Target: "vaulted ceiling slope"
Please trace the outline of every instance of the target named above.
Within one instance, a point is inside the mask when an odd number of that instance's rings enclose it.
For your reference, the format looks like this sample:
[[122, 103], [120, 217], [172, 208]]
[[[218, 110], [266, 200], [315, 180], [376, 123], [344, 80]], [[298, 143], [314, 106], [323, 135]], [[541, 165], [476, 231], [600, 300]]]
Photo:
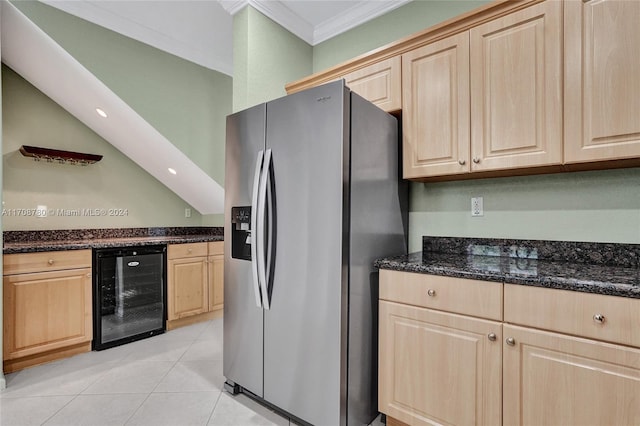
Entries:
[[[203, 171], [82, 65], [8, 1], [1, 0], [1, 60], [24, 78], [161, 182], [202, 214], [223, 214], [224, 189]], [[108, 118], [102, 118], [96, 112], [96, 108], [100, 108], [108, 114]], [[168, 168], [174, 169], [176, 174], [169, 173]]]
[[71, 0], [39, 0], [46, 4], [101, 26], [218, 72], [233, 76], [232, 16], [248, 5], [253, 7], [312, 46], [384, 14], [407, 3], [412, 0], [217, 0], [149, 0], [139, 1]]

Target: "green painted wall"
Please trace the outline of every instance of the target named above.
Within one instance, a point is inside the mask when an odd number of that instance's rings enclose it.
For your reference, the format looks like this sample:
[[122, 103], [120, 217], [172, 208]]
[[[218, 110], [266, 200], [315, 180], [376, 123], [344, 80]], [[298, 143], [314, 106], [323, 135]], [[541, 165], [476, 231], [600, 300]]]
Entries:
[[[232, 108], [232, 78], [227, 75], [208, 69], [68, 14], [36, 1], [15, 1], [14, 5], [95, 75], [204, 171], [220, 184], [224, 185], [224, 157], [225, 121]], [[201, 219], [204, 225], [219, 225], [223, 223], [223, 215], [210, 215]], [[142, 208], [147, 199], [132, 200], [132, 208]], [[103, 226], [104, 221], [93, 224], [98, 227]], [[39, 228], [40, 222], [32, 224]]]
[[[426, 184], [411, 183], [409, 227], [410, 238], [409, 251], [420, 251], [422, 235], [473, 237], [515, 238], [630, 243], [640, 243], [640, 168], [509, 178], [500, 178]], [[425, 1], [417, 0], [314, 47], [313, 66], [314, 72], [324, 69], [470, 10], [488, 2], [482, 1]], [[484, 217], [470, 217], [470, 199], [474, 196], [482, 196], [484, 200]]]
[[312, 73], [313, 50], [311, 46], [250, 6], [235, 14], [233, 24], [234, 50], [233, 110], [238, 111], [260, 103], [286, 95], [285, 84], [303, 77]]
[[489, 0], [416, 0], [355, 28], [314, 46], [313, 53], [313, 72], [317, 72], [348, 60], [361, 54], [385, 45], [417, 32], [448, 19], [469, 11], [490, 2]]
[[[2, 224], [4, 230], [91, 228], [98, 227], [200, 226], [203, 217], [193, 210], [191, 218], [184, 218], [184, 209], [189, 205], [106, 141], [9, 68], [2, 65], [3, 177], [3, 213]], [[34, 161], [23, 156], [18, 151], [21, 145], [31, 145], [98, 154], [105, 156], [100, 162], [86, 167]], [[66, 210], [87, 209], [126, 209], [126, 216], [98, 215], [64, 216], [58, 209]], [[56, 212], [45, 218], [36, 218], [28, 213], [25, 209], [33, 209], [38, 205], [45, 205]]]

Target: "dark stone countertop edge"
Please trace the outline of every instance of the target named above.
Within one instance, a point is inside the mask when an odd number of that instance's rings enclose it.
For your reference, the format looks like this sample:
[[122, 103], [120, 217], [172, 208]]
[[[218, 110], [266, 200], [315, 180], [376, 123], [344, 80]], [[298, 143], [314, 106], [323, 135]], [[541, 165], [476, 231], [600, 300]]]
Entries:
[[[497, 282], [501, 283], [523, 285], [588, 293], [640, 299], [640, 285], [635, 285], [595, 279], [569, 278], [552, 275], [522, 276], [503, 272], [472, 270], [447, 266], [429, 265], [424, 265], [415, 260], [422, 253], [379, 259], [374, 262], [375, 267], [382, 269], [425, 274]], [[605, 269], [608, 267], [596, 265], [596, 267]], [[630, 268], [637, 275], [637, 269]], [[570, 263], [566, 263], [568, 269]], [[414, 259], [410, 259], [412, 255]]]
[[191, 243], [223, 241], [223, 235], [185, 235], [183, 236], [161, 236], [139, 237], [109, 238], [100, 238], [84, 240], [62, 241], [35, 241], [20, 243], [5, 243], [2, 254], [29, 253], [52, 251], [56, 251], [124, 247]]

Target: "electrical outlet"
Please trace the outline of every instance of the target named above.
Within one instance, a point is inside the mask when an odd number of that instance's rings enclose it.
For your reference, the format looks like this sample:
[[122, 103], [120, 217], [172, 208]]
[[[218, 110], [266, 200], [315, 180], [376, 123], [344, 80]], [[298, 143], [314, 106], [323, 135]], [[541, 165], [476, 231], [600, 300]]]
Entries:
[[483, 197], [472, 197], [471, 200], [471, 216], [483, 216]]
[[191, 216], [191, 209], [189, 208], [185, 208], [185, 218], [190, 218]]

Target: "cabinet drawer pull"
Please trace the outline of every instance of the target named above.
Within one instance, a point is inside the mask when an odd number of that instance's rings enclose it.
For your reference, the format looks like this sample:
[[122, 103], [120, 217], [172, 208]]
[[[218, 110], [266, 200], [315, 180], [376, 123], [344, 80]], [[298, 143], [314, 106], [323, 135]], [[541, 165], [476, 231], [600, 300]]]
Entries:
[[497, 337], [495, 333], [489, 333], [488, 336], [488, 340], [492, 341], [496, 341]]
[[461, 165], [465, 165], [466, 164], [466, 160], [462, 159], [461, 159], [457, 162]]
[[432, 289], [429, 289], [427, 292], [428, 296], [433, 297], [435, 297], [436, 293], [436, 291]]
[[506, 341], [507, 345], [511, 346], [515, 346], [515, 339], [511, 337], [507, 338]]
[[480, 158], [474, 157], [476, 158], [473, 158], [472, 162], [476, 164], [480, 163]]
[[603, 324], [605, 321], [605, 316], [601, 314], [594, 314], [593, 319], [596, 322], [600, 324]]
[[49, 259], [48, 262], [49, 265], [53, 265], [54, 264], [54, 260], [53, 259]]

